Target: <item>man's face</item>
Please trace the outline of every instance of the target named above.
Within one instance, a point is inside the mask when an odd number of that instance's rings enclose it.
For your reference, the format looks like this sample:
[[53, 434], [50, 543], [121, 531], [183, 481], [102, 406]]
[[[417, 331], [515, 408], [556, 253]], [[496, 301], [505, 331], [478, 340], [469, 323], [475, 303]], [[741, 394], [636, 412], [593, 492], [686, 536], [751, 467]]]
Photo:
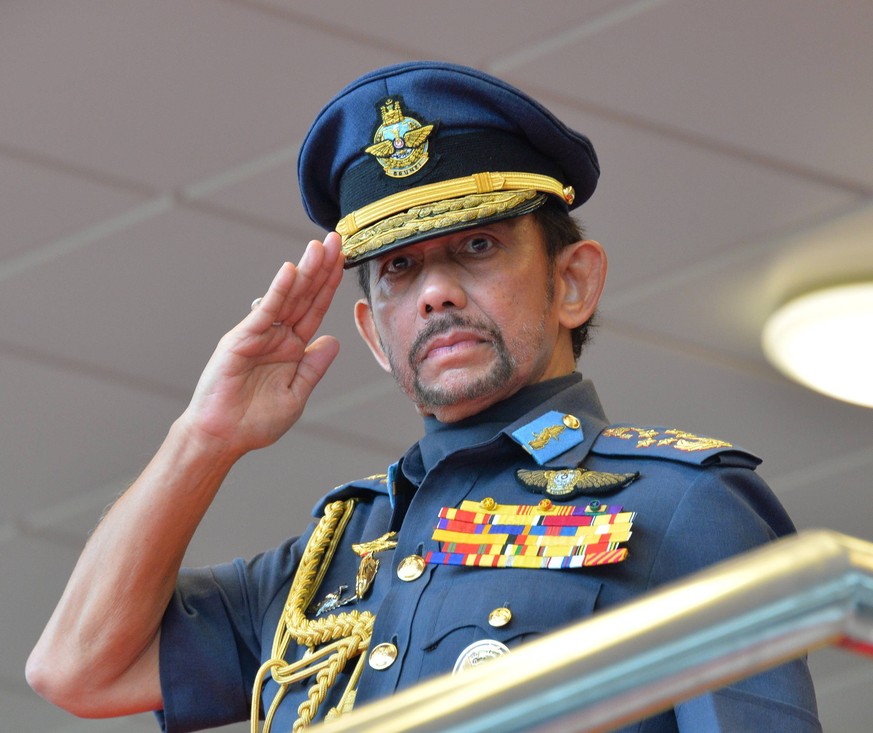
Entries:
[[538, 223], [529, 215], [418, 243], [388, 253], [370, 262], [370, 303], [360, 302], [356, 313], [362, 333], [381, 364], [392, 372], [402, 390], [414, 401], [420, 411], [450, 422], [467, 417], [537, 381], [571, 372], [575, 363], [564, 349], [556, 349], [560, 329], [555, 301], [553, 276]]

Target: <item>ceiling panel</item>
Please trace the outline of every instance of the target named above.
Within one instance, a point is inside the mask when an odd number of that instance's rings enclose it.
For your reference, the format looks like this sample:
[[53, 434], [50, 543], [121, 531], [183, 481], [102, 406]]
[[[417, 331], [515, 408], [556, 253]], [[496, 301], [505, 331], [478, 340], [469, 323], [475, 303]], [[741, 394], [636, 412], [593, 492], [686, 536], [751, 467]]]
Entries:
[[[841, 654], [839, 669], [833, 675], [833, 684], [824, 683], [819, 685], [818, 701], [820, 716], [824, 730], [828, 733], [859, 733], [866, 730], [873, 715], [873, 702], [870, 698], [869, 690], [873, 684], [873, 668], [868, 658], [858, 657], [848, 652], [832, 652], [832, 654]], [[811, 667], [815, 670], [816, 653], [813, 653]]]
[[673, 283], [672, 274], [718, 255], [737, 245], [753, 246], [788, 229], [842, 211], [859, 201], [857, 194], [843, 191], [701, 145], [691, 145], [640, 127], [602, 119], [559, 104], [554, 107], [562, 118], [589, 136], [595, 145], [603, 171], [595, 196], [578, 211], [590, 235], [605, 245], [611, 262], [605, 302], [615, 293], [647, 292], [654, 283]]
[[[38, 636], [59, 596], [57, 583], [44, 581], [52, 579], [60, 580], [71, 571], [76, 557], [69, 549], [35, 541], [23, 537], [12, 543], [4, 543], [3, 550], [0, 554], [0, 577], [6, 591], [0, 594], [0, 619], [15, 619], [15, 624], [4, 622], [0, 627], [0, 640], [3, 650], [3, 659], [0, 665], [0, 675], [19, 681], [9, 685], [22, 696], [13, 698], [21, 704], [30, 694], [20, 677], [30, 648]], [[23, 720], [24, 726], [19, 730], [38, 730]], [[4, 726], [8, 722], [6, 705], [4, 704]], [[58, 715], [47, 712], [49, 719], [57, 719]], [[30, 699], [31, 710], [35, 700]], [[7, 592], [14, 588], [16, 592]]]
[[858, 82], [873, 70], [873, 49], [869, 43], [869, 30], [873, 25], [873, 6], [865, 0], [850, 0], [830, 5], [826, 14], [816, 0], [742, 0], [731, 2], [676, 0], [638, 4], [649, 9], [578, 40], [568, 35], [566, 44], [509, 69], [515, 78], [566, 94], [569, 79], [581, 99], [595, 106], [729, 145], [737, 153], [749, 153], [802, 171], [871, 190], [873, 186], [873, 97], [859, 93]]
[[227, 211], [240, 213], [248, 217], [252, 217], [254, 222], [285, 228], [294, 242], [307, 241], [314, 236], [322, 236], [321, 230], [309, 220], [303, 208], [297, 187], [296, 161], [299, 147], [295, 144], [255, 160], [253, 164], [238, 168], [185, 189], [185, 193], [193, 200], [219, 206]]
[[199, 0], [189, 3], [86, 0], [75, 4], [18, 4], [5, 13], [0, 36], [0, 143], [35, 152], [95, 171], [154, 186], [174, 187], [206, 178], [299, 139], [330, 91], [341, 87], [355, 76], [360, 63], [374, 67], [400, 59], [380, 49], [344, 39], [344, 54], [353, 54], [356, 63], [302, 63], [305, 59], [318, 59], [335, 41], [318, 30], [284, 21], [276, 15], [250, 12], [243, 6]]
[[0, 355], [0, 366], [3, 376], [0, 392], [0, 414], [7, 416], [0, 424], [0, 488], [2, 495], [0, 514], [4, 521], [23, 520], [33, 512], [69, 498], [79, 492], [102, 486], [122, 475], [128, 476], [145, 465], [150, 453], [157, 447], [171, 421], [187, 402], [185, 398], [143, 390], [107, 375], [88, 373], [68, 368], [62, 363], [38, 363], [32, 360]]
[[[678, 266], [669, 276], [625, 288], [604, 298], [604, 308], [611, 322], [630, 331], [645, 332], [648, 338], [669, 340], [690, 348], [698, 346], [742, 360], [758, 362], [765, 368], [760, 335], [768, 317], [787, 299], [808, 289], [861, 278], [873, 271], [873, 248], [870, 243], [870, 233], [873, 229], [873, 207], [866, 203], [832, 219], [815, 214], [805, 225], [788, 225], [789, 234], [766, 241], [749, 241], [719, 252], [709, 259], [692, 259]], [[812, 213], [816, 207], [809, 206], [806, 211]]]
[[121, 189], [112, 185], [82, 178], [71, 171], [57, 170], [39, 162], [17, 159], [0, 153], [0, 219], [3, 223], [3, 233], [0, 239], [0, 274], [13, 256], [25, 254], [26, 250], [81, 231], [142, 204], [146, 200], [143, 194]]
[[[7, 314], [3, 330], [5, 343], [117, 372], [171, 388], [190, 390], [221, 334], [248, 313], [253, 298], [263, 293], [284, 260], [298, 257], [304, 248], [298, 242], [292, 246], [278, 235], [243, 227], [199, 212], [170, 205], [137, 225], [27, 271], [5, 283], [0, 295], [0, 306]], [[24, 299], [41, 303], [38, 310], [14, 307]]]
[[352, 0], [322, 0], [317, 3], [298, 3], [293, 0], [255, 0], [254, 5], [274, 8], [293, 20], [309, 19], [317, 21], [333, 33], [368, 39], [404, 55], [421, 58], [448, 59], [480, 67], [487, 66], [489, 60], [527, 45], [550, 44], [555, 36], [568, 28], [594, 21], [603, 14], [633, 3], [626, 0], [587, 0], [583, 3], [572, 0], [551, 0], [546, 7], [523, 0], [443, 0], [438, 3], [420, 3], [413, 9], [385, 0], [363, 3]]
[[829, 528], [850, 536], [862, 538], [873, 541], [873, 532], [870, 528], [870, 511], [847, 511], [848, 507], [867, 507], [870, 494], [869, 477], [873, 468], [873, 432], [867, 431], [865, 439], [859, 448], [837, 445], [826, 459], [820, 459], [818, 453], [814, 454], [815, 458], [814, 465], [798, 463], [794, 470], [775, 476], [774, 487], [798, 528]]

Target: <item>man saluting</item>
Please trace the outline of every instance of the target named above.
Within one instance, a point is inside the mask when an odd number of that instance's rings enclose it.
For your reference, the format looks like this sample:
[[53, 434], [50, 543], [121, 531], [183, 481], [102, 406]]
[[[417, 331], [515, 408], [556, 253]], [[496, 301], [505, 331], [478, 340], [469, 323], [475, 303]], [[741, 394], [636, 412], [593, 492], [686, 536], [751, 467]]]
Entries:
[[[344, 89], [319, 114], [302, 146], [298, 170], [305, 207], [313, 220], [332, 233], [310, 243], [298, 265], [285, 264], [253, 311], [221, 340], [183, 414], [175, 421], [156, 456], [95, 530], [28, 665], [28, 680], [42, 695], [81, 716], [112, 716], [154, 709], [167, 731], [190, 731], [252, 717], [275, 731], [296, 729], [437, 675], [463, 669], [736, 553], [794, 530], [771, 490], [753, 473], [758, 459], [730, 443], [669, 428], [608, 422], [593, 387], [575, 370], [604, 284], [607, 264], [603, 246], [585, 237], [569, 212], [592, 196], [600, 169], [591, 143], [520, 91], [475, 69], [418, 61], [371, 72]], [[361, 467], [364, 478], [332, 490], [317, 507], [308, 532], [254, 558], [200, 570], [179, 570], [188, 542], [231, 467], [243, 454], [277, 441], [300, 417], [308, 397], [339, 351], [332, 336], [314, 338], [346, 266], [356, 270], [363, 293], [353, 317], [377, 362], [390, 373], [424, 418], [423, 436], [390, 467]], [[805, 662], [799, 660], [687, 702], [631, 728], [637, 731], [818, 731], [814, 695]]]

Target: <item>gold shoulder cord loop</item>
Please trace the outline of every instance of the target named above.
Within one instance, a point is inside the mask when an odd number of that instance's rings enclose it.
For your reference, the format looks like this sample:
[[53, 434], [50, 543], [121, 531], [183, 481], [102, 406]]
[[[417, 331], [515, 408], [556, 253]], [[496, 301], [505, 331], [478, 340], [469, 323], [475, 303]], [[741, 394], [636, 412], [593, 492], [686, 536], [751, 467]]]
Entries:
[[[350, 611], [314, 619], [307, 619], [305, 614], [328, 568], [357, 502], [351, 499], [330, 503], [308, 542], [290, 588], [287, 600], [275, 634], [270, 657], [259, 669], [254, 683], [251, 713], [251, 732], [258, 733], [260, 698], [266, 676], [269, 672], [280, 688], [266, 715], [262, 733], [269, 733], [275, 713], [290, 685], [315, 675], [315, 682], [309, 690], [308, 698], [298, 708], [298, 717], [293, 726], [294, 733], [308, 726], [314, 718], [328, 691], [351, 657], [361, 657], [337, 709], [330, 711], [329, 718], [351, 709], [366, 650], [370, 642], [375, 616], [368, 612]], [[300, 661], [288, 664], [284, 659], [291, 640], [309, 649]]]

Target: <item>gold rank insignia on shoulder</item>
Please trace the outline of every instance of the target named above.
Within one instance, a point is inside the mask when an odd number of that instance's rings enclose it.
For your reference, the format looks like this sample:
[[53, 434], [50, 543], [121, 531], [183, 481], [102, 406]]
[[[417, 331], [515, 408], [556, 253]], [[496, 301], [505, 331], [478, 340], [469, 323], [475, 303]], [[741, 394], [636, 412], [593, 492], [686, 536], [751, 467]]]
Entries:
[[400, 97], [386, 98], [379, 107], [383, 123], [375, 131], [372, 145], [365, 147], [365, 152], [375, 157], [387, 175], [393, 178], [402, 178], [410, 176], [420, 170], [428, 162], [428, 139], [435, 127], [434, 123], [423, 125], [417, 120], [406, 115], [402, 110]]
[[671, 447], [679, 451], [688, 452], [706, 451], [721, 448], [733, 448], [732, 443], [713, 438], [673, 429], [660, 430], [656, 429], [621, 426], [606, 429], [602, 433], [603, 437], [625, 440], [637, 440], [636, 448], [665, 447]]
[[614, 473], [595, 471], [580, 467], [557, 470], [538, 470], [520, 469], [516, 471], [516, 476], [529, 492], [545, 495], [557, 501], [567, 501], [581, 494], [604, 494], [626, 487], [639, 476], [639, 472], [629, 473]]

